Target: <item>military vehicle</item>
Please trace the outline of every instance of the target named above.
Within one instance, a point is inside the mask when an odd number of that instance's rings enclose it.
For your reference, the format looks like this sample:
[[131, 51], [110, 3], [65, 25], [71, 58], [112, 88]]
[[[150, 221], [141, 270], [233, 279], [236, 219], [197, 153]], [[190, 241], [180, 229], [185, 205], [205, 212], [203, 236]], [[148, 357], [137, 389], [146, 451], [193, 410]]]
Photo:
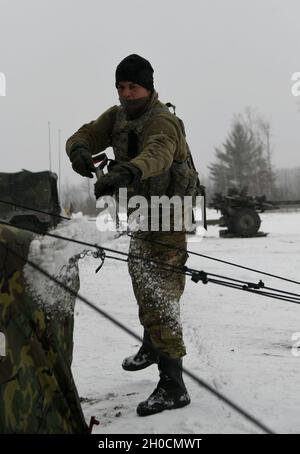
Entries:
[[221, 212], [221, 218], [214, 220], [208, 220], [207, 225], [214, 225], [218, 224], [222, 227], [226, 227], [226, 229], [220, 230], [220, 236], [229, 238], [232, 237], [241, 237], [266, 236], [267, 233], [259, 231], [261, 220], [259, 213], [269, 210], [274, 210], [286, 206], [300, 206], [300, 201], [268, 201], [264, 195], [260, 196], [250, 196], [245, 189], [240, 190], [240, 191], [235, 188], [231, 188], [225, 196], [220, 193], [215, 194], [209, 206], [209, 207]]
[[[74, 310], [76, 297], [80, 285], [77, 259], [69, 260], [66, 255], [66, 263], [59, 271], [56, 278], [71, 289], [73, 293], [67, 292], [47, 277], [41, 272], [43, 260], [48, 258], [44, 243], [43, 252], [31, 255], [33, 241], [40, 243], [44, 242], [55, 251], [55, 243], [46, 242], [44, 233], [58, 223], [60, 211], [55, 174], [48, 171], [36, 173], [24, 170], [18, 173], [0, 173], [0, 243], [0, 331], [5, 337], [5, 354], [0, 357], [0, 434], [84, 434], [90, 432], [92, 426], [88, 427], [85, 421], [71, 368], [73, 349]], [[37, 231], [38, 235], [23, 229], [23, 227]], [[32, 280], [28, 279], [35, 271], [38, 275]], [[19, 227], [2, 224], [1, 220]], [[41, 294], [37, 292], [42, 281]], [[29, 210], [25, 207], [33, 208], [41, 211]], [[37, 272], [35, 266], [40, 266]]]
[[[33, 172], [26, 170], [16, 173], [0, 173], [0, 211], [0, 219], [18, 225], [26, 226], [45, 233], [49, 228], [54, 227], [57, 223], [57, 217], [60, 213], [60, 207], [57, 189], [57, 177], [55, 173], [49, 171]], [[5, 202], [13, 203], [25, 207], [33, 207], [34, 209], [44, 211], [50, 215], [34, 211], [4, 203]]]

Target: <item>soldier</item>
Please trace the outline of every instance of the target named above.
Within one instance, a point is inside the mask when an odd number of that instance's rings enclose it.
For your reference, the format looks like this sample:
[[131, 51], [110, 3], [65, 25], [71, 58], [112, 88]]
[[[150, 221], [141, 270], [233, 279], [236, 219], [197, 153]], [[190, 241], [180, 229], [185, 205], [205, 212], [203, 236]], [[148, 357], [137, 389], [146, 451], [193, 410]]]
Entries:
[[[186, 188], [189, 184], [189, 175], [186, 167], [187, 147], [184, 132], [180, 122], [159, 99], [153, 85], [153, 68], [147, 60], [134, 54], [127, 57], [117, 66], [115, 84], [118, 91], [120, 106], [112, 106], [94, 121], [84, 125], [67, 140], [66, 149], [74, 170], [84, 176], [91, 177], [94, 170], [92, 156], [112, 145], [115, 156], [115, 164], [95, 184], [95, 198], [115, 193], [119, 188], [127, 187], [130, 194], [141, 195], [150, 201], [152, 196], [162, 196], [185, 195]], [[160, 376], [157, 387], [147, 400], [140, 403], [137, 408], [138, 415], [143, 416], [189, 405], [190, 398], [182, 378], [182, 358], [186, 353], [182, 335], [179, 301], [185, 287], [185, 276], [162, 266], [158, 262], [182, 268], [187, 259], [185, 234], [184, 227], [178, 231], [172, 228], [172, 222], [168, 231], [150, 231], [134, 234], [130, 242], [129, 269], [135, 296], [138, 304], [140, 321], [144, 328], [143, 344], [137, 353], [124, 359], [122, 366], [126, 371], [138, 371], [157, 362]], [[131, 256], [141, 257], [146, 260], [140, 260]]]

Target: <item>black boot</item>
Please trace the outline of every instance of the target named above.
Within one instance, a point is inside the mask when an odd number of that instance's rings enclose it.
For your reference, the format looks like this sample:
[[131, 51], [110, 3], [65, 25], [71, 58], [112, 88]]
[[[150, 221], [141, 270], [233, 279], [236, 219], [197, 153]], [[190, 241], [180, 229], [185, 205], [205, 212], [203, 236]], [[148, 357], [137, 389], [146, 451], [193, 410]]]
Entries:
[[139, 416], [146, 416], [161, 412], [166, 409], [174, 409], [184, 407], [190, 403], [190, 398], [182, 378], [182, 359], [174, 359], [164, 355], [163, 357], [160, 357], [159, 362], [160, 380], [156, 388], [149, 398], [138, 405], [137, 412]]
[[153, 346], [149, 335], [145, 329], [144, 331], [143, 344], [139, 350], [136, 354], [131, 356], [124, 359], [122, 365], [123, 369], [127, 371], [135, 371], [144, 369], [155, 363], [158, 363], [158, 355], [155, 350]]

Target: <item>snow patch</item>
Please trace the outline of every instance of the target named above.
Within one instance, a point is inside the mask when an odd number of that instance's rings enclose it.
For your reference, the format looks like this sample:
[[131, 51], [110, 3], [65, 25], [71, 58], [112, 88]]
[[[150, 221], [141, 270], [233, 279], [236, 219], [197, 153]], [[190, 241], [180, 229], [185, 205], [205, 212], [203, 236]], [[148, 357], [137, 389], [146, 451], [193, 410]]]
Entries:
[[[187, 354], [184, 358], [184, 366], [193, 372], [279, 433], [299, 433], [300, 384], [299, 377], [300, 357], [292, 356], [293, 333], [300, 331], [299, 305], [278, 301], [217, 286], [196, 284], [187, 279], [186, 287], [180, 306]], [[256, 427], [187, 377], [185, 381], [191, 398], [191, 404], [183, 409], [167, 411], [145, 418], [137, 417], [136, 406], [151, 394], [156, 386], [159, 378], [156, 364], [135, 373], [123, 371], [121, 365], [124, 358], [137, 352], [140, 346], [136, 341], [102, 317], [96, 317], [93, 311], [78, 303], [75, 320], [73, 374], [80, 395], [91, 400], [82, 402], [87, 422], [92, 415], [100, 420], [100, 425], [94, 428], [94, 433], [105, 434], [137, 433], [141, 434], [262, 433]], [[194, 236], [189, 237], [189, 248], [197, 252], [291, 278], [299, 281], [300, 257], [300, 213], [262, 213], [262, 230], [269, 232], [269, 237], [220, 239], [217, 226], [208, 226], [208, 236], [200, 243], [194, 242]], [[80, 262], [81, 292], [105, 310], [142, 336], [142, 330], [138, 318], [138, 310], [125, 263], [108, 260], [98, 275], [94, 274], [95, 262], [90, 258]], [[205, 271], [253, 281], [262, 278], [266, 285], [299, 293], [298, 286], [198, 257], [190, 255], [187, 265]], [[128, 238], [124, 236], [112, 241], [113, 247], [123, 250], [128, 249]]]
[[[79, 255], [84, 251], [89, 249], [95, 251], [93, 248], [61, 239], [47, 236], [36, 236], [30, 244], [28, 259], [69, 287], [76, 291], [79, 283], [78, 279], [78, 263]], [[24, 268], [24, 273], [27, 289], [33, 297], [36, 302], [47, 312], [54, 310], [58, 310], [61, 312], [73, 312], [74, 307], [73, 297], [67, 292], [37, 270], [33, 269], [28, 263]], [[48, 233], [93, 244], [100, 244], [114, 237], [112, 232], [99, 232], [94, 221], [89, 221], [89, 219], [81, 214], [76, 214], [71, 220], [60, 224], [53, 230]]]

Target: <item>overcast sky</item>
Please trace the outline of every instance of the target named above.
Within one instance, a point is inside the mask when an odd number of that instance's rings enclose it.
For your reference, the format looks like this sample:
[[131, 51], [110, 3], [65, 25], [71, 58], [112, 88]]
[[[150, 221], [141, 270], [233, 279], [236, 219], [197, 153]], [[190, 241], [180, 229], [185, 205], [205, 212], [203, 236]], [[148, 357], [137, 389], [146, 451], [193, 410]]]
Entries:
[[219, 146], [227, 136], [234, 114], [244, 111], [247, 106], [253, 107], [271, 123], [274, 152], [273, 161], [277, 167], [300, 166], [299, 98], [291, 96], [292, 74], [300, 71], [300, 55], [299, 34], [300, 0], [125, 0], [0, 0], [0, 71], [6, 75], [6, 96], [0, 96], [0, 132], [1, 172], [13, 172], [25, 168], [34, 171], [49, 169], [48, 148], [48, 121], [51, 121], [53, 170], [58, 170], [58, 128], [62, 129], [62, 176], [76, 181], [64, 151], [64, 145], [67, 138], [84, 123], [95, 118], [110, 106], [118, 103], [114, 82], [114, 72], [117, 64], [128, 54], [137, 53], [150, 60], [155, 71], [155, 86], [163, 102], [170, 101], [177, 106], [177, 113], [185, 122], [188, 138], [197, 166], [202, 173], [207, 173], [207, 165], [214, 160], [214, 147]]

